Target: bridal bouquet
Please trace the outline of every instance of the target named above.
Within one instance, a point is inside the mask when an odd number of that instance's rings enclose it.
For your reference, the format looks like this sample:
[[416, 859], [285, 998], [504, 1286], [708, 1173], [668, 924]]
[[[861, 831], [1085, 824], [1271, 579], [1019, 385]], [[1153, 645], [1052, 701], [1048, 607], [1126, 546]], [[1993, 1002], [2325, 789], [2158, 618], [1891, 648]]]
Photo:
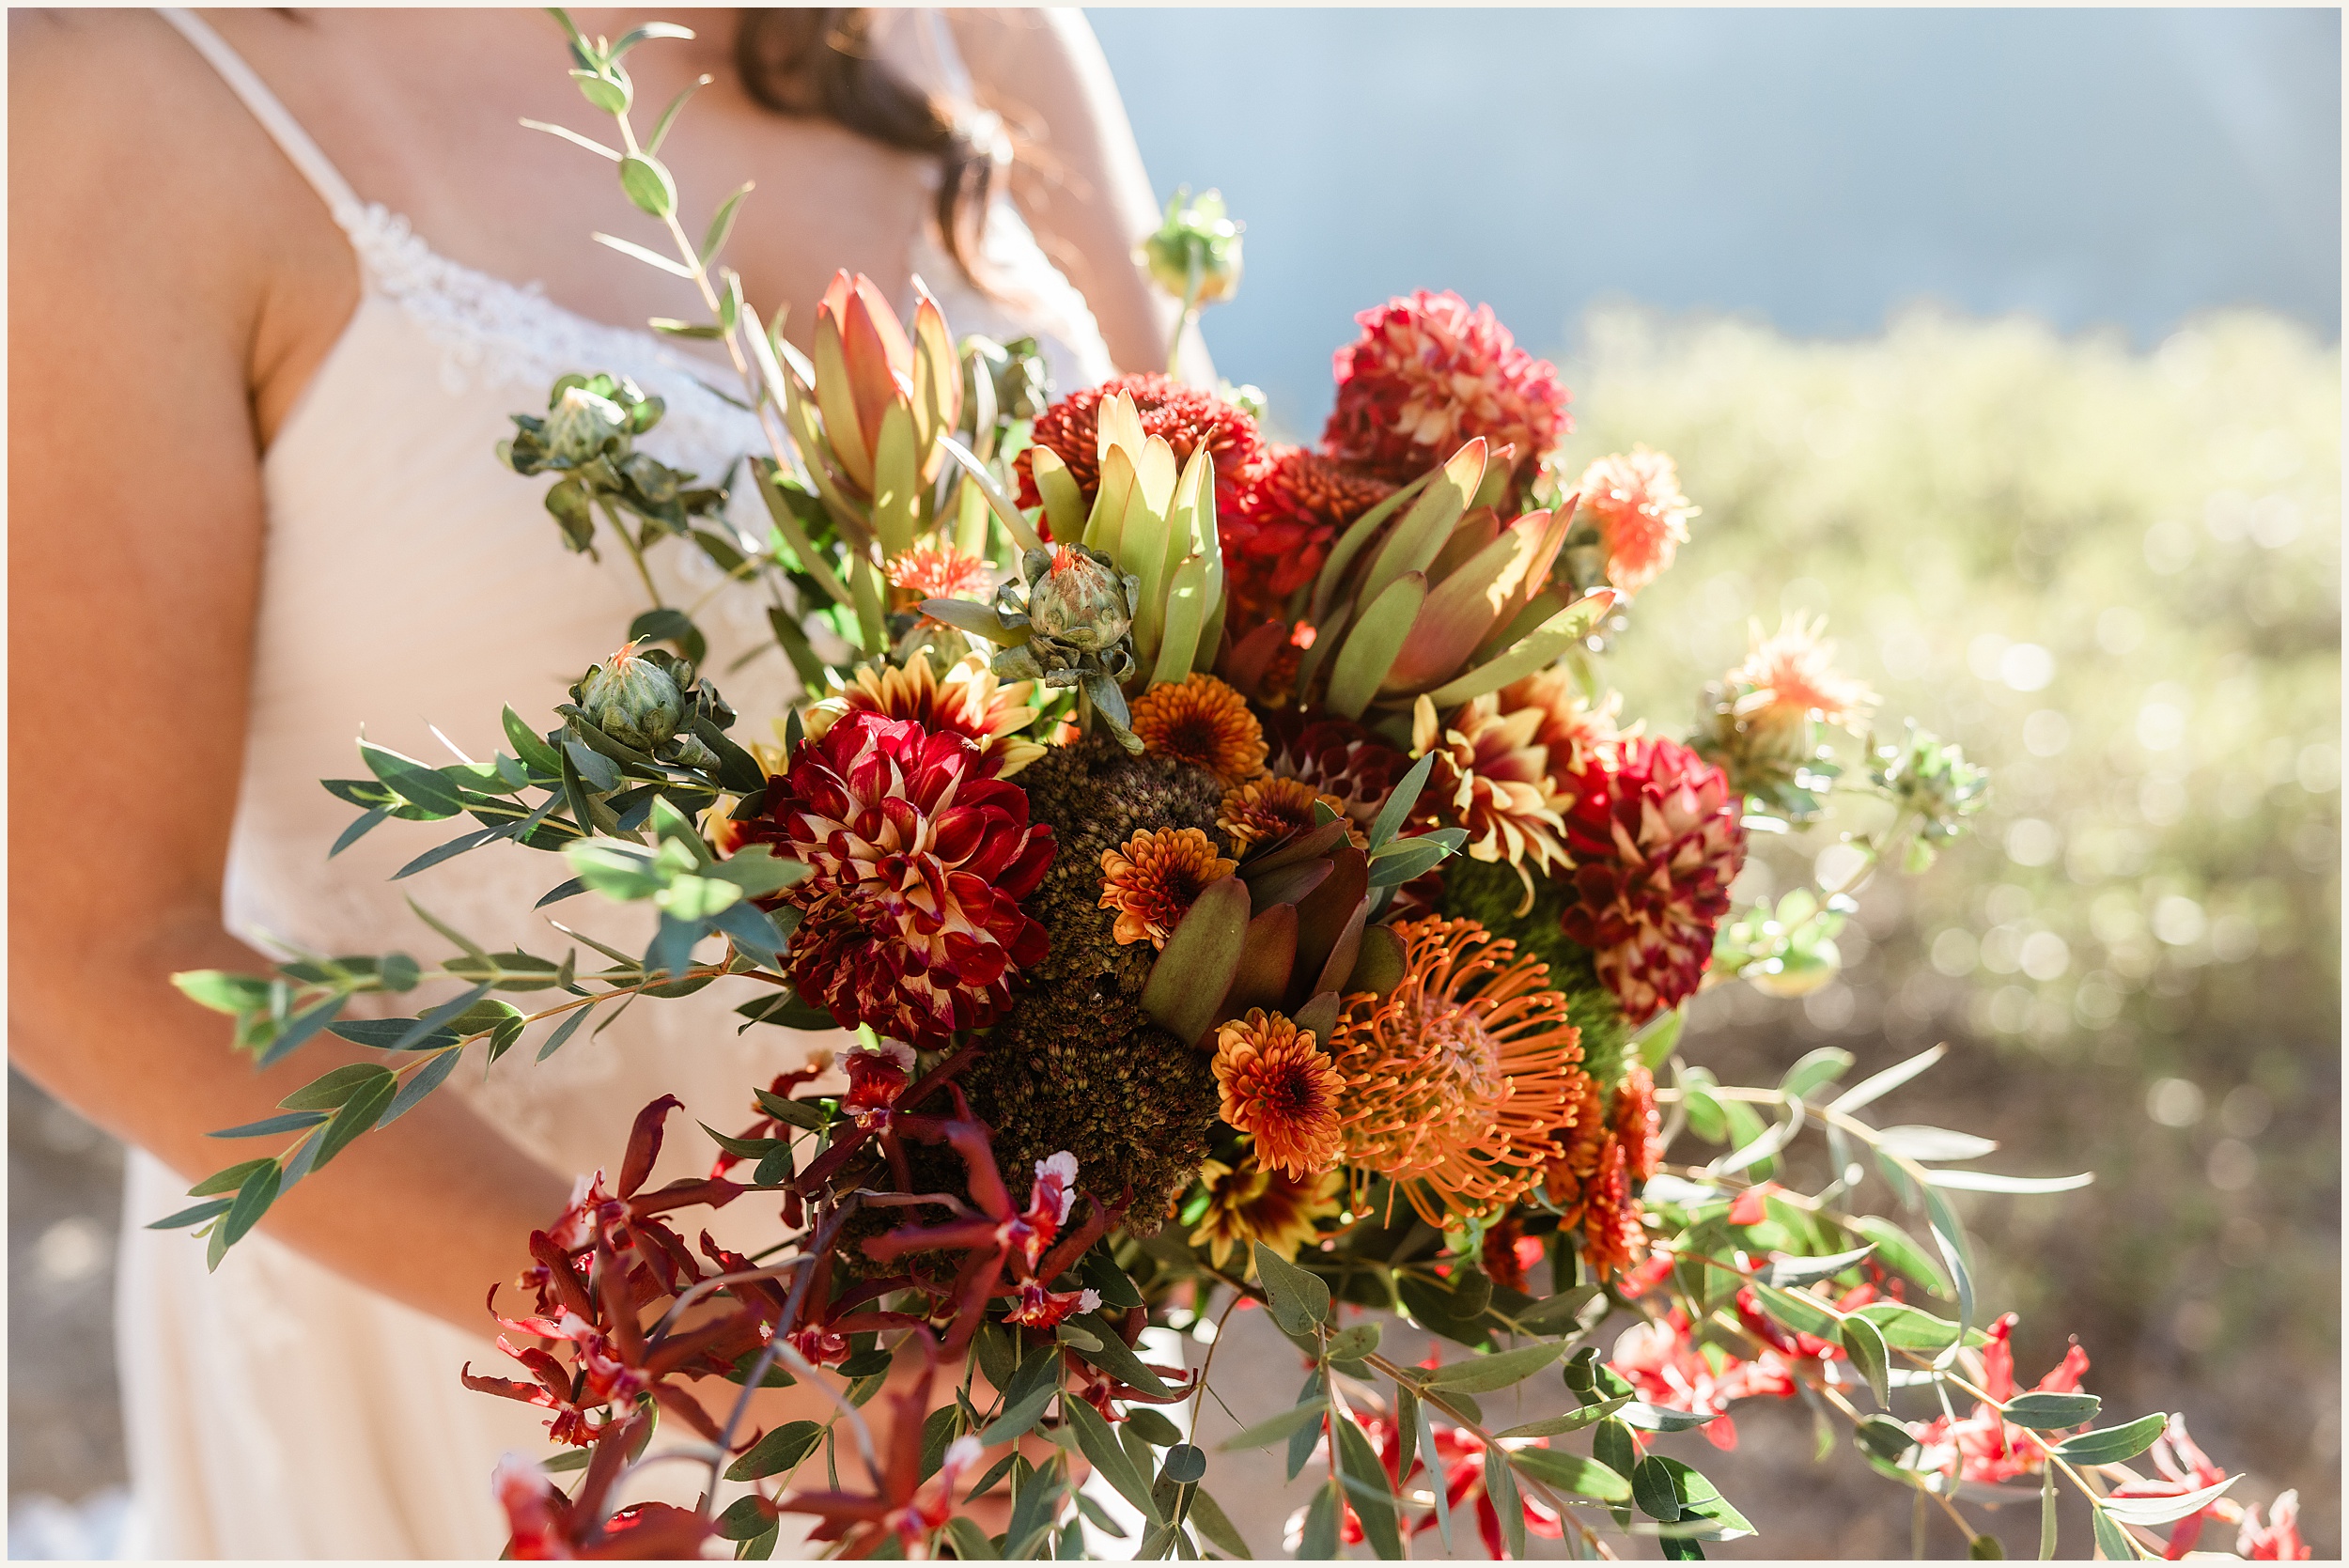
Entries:
[[[768, 1556], [795, 1514], [838, 1556], [1075, 1557], [1123, 1528], [1080, 1483], [1087, 1467], [1141, 1517], [1141, 1557], [1250, 1556], [1191, 1438], [1212, 1371], [1166, 1348], [1260, 1305], [1309, 1372], [1294, 1407], [1221, 1443], [1321, 1477], [1295, 1531], [1302, 1557], [1402, 1556], [1422, 1530], [1520, 1557], [1532, 1533], [1593, 1556], [1627, 1532], [1686, 1558], [1752, 1528], [1688, 1459], [1690, 1431], [1727, 1447], [1735, 1401], [1799, 1397], [1871, 1467], [1996, 1551], [1965, 1509], [2034, 1499], [2053, 1553], [2060, 1490], [2086, 1496], [2102, 1556], [2178, 1555], [2224, 1519], [2251, 1556], [2294, 1555], [2290, 1510], [2263, 1524], [2171, 1417], [2106, 1418], [2078, 1349], [2027, 1389], [2006, 1347], [2015, 1318], [1984, 1312], [1949, 1191], [2047, 1192], [2077, 1185], [1973, 1170], [1987, 1141], [1864, 1114], [1941, 1048], [1843, 1088], [1850, 1054], [1818, 1049], [1768, 1087], [1718, 1083], [1681, 1021], [1706, 985], [1799, 994], [1830, 979], [1852, 892], [1879, 865], [1921, 873], [1983, 798], [1983, 774], [1930, 734], [1870, 730], [1871, 693], [1835, 670], [1819, 626], [1790, 620], [1704, 693], [1692, 735], [1628, 722], [1607, 681], [1609, 649], [1696, 516], [1660, 452], [1563, 462], [1567, 392], [1484, 309], [1425, 292], [1363, 312], [1317, 445], [1269, 440], [1257, 395], [1142, 373], [1053, 396], [1031, 345], [957, 339], [926, 294], [908, 326], [867, 279], [837, 278], [802, 357], [717, 263], [740, 192], [692, 239], [653, 136], [639, 142], [623, 57], [661, 26], [608, 43], [572, 34], [575, 77], [612, 137], [557, 132], [615, 162], [625, 194], [672, 238], [668, 253], [597, 237], [698, 287], [708, 318], [651, 325], [722, 349], [767, 440], [719, 486], [639, 449], [661, 401], [583, 365], [497, 450], [517, 475], [552, 475], [545, 502], [568, 549], [699, 550], [762, 605], [805, 700], [745, 730], [708, 676], [703, 630], [658, 597], [552, 715], [504, 714], [511, 753], [437, 766], [362, 742], [368, 777], [326, 784], [360, 811], [343, 844], [390, 820], [469, 822], [410, 869], [497, 844], [560, 859], [549, 902], [589, 893], [654, 911], [643, 952], [574, 930], [559, 959], [435, 925], [452, 956], [301, 955], [270, 976], [182, 975], [264, 1063], [329, 1031], [383, 1058], [327, 1074], [233, 1137], [291, 1141], [200, 1183], [182, 1215], [220, 1259], [286, 1189], [430, 1094], [468, 1052], [558, 1051], [592, 1016], [724, 986], [743, 1025], [853, 1032], [744, 1096], [703, 1178], [647, 1186], [676, 1098], [645, 1106], [627, 1146], [528, 1242], [536, 1265], [491, 1296], [516, 1376], [461, 1372], [469, 1388], [543, 1408], [553, 1454], [498, 1471], [515, 1557]], [[1750, 834], [1818, 821], [1833, 804], [1853, 814], [1846, 883], [1734, 908]], [[1190, 313], [1237, 286], [1240, 235], [1216, 200], [1183, 197], [1141, 257]], [[710, 1472], [699, 1508], [614, 1504], [634, 1467], [682, 1456]], [[696, 1213], [730, 1204], [774, 1214], [776, 1246], [751, 1256], [697, 1233]], [[799, 1381], [830, 1396], [831, 1419], [756, 1426], [750, 1390]], [[1479, 1402], [1557, 1378], [1563, 1415], [1501, 1428]], [[1414, 1362], [1381, 1352], [1381, 1322], [1399, 1312], [1454, 1348]], [[355, 996], [448, 990], [406, 1018], [344, 1017]], [[751, 537], [722, 508], [736, 487], [754, 489], [772, 526]], [[1793, 1186], [1791, 1145], [1824, 1139], [1825, 1181]], [[1001, 1488], [1009, 1523], [991, 1534], [964, 1510]]]

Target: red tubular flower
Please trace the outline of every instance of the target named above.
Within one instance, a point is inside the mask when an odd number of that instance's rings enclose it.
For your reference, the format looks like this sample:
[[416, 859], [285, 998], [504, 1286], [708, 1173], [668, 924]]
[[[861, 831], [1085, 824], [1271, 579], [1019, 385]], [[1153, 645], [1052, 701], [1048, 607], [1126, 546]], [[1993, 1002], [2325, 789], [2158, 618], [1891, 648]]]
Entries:
[[[679, 1180], [648, 1194], [641, 1191], [660, 1150], [662, 1120], [680, 1103], [665, 1095], [640, 1111], [627, 1149], [615, 1196], [604, 1192], [602, 1172], [582, 1181], [579, 1192], [550, 1230], [533, 1233], [528, 1241], [536, 1265], [519, 1281], [536, 1296], [533, 1314], [510, 1317], [495, 1312], [495, 1285], [490, 1294], [491, 1314], [506, 1331], [497, 1343], [531, 1374], [531, 1382], [460, 1373], [467, 1388], [550, 1409], [549, 1434], [557, 1442], [579, 1447], [601, 1441], [645, 1393], [712, 1441], [721, 1431], [689, 1392], [670, 1380], [721, 1374], [764, 1337], [760, 1296], [694, 1327], [647, 1337], [641, 1319], [645, 1310], [708, 1278], [681, 1239], [659, 1216], [687, 1204], [723, 1205], [745, 1189], [723, 1179]], [[525, 1341], [550, 1342], [557, 1352]]]
[[845, 1028], [866, 1023], [888, 1037], [921, 1045], [943, 1043], [957, 1030], [985, 1026], [1009, 1006], [1012, 975], [1045, 956], [1045, 929], [1019, 908], [1051, 862], [1050, 828], [1029, 822], [1025, 794], [1004, 780], [983, 777], [979, 749], [967, 738], [858, 708], [839, 719], [820, 739], [802, 742], [787, 771], [770, 779], [761, 815], [744, 825], [744, 841], [774, 843], [781, 854], [811, 865], [814, 874], [781, 893], [778, 901], [804, 911], [789, 956], [790, 975], [802, 997], [825, 1006]]
[[812, 1490], [792, 1494], [780, 1503], [780, 1512], [816, 1514], [821, 1522], [810, 1533], [811, 1541], [842, 1543], [841, 1558], [865, 1558], [894, 1537], [903, 1557], [911, 1558], [932, 1531], [942, 1526], [951, 1515], [960, 1478], [983, 1452], [975, 1436], [966, 1435], [950, 1445], [937, 1474], [925, 1483], [922, 1473], [924, 1424], [928, 1413], [937, 1357], [936, 1343], [925, 1329], [916, 1335], [926, 1356], [922, 1373], [912, 1389], [889, 1396], [894, 1406], [890, 1432], [871, 1494]]
[[1417, 477], [1475, 436], [1514, 447], [1517, 480], [1530, 477], [1538, 459], [1573, 427], [1565, 408], [1569, 397], [1553, 365], [1521, 350], [1486, 304], [1470, 309], [1457, 293], [1418, 291], [1356, 316], [1363, 334], [1334, 356], [1337, 397], [1323, 436], [1324, 449], [1352, 469], [1400, 484]]
[[1725, 1413], [1733, 1401], [1764, 1395], [1790, 1398], [1796, 1390], [1793, 1378], [1776, 1351], [1766, 1351], [1751, 1361], [1727, 1358], [1719, 1370], [1695, 1347], [1687, 1315], [1676, 1307], [1664, 1317], [1633, 1326], [1619, 1339], [1611, 1367], [1639, 1390], [1644, 1401], [1657, 1406], [1719, 1417], [1702, 1429], [1716, 1448], [1734, 1450], [1736, 1442], [1735, 1427]]
[[[1999, 1408], [2016, 1395], [2010, 1336], [2019, 1318], [2010, 1312], [1988, 1327], [1989, 1343], [1983, 1348], [1983, 1389], [1997, 1405], [1978, 1403], [1968, 1418], [1953, 1422], [1947, 1415], [1909, 1427], [1922, 1450], [1922, 1467], [1956, 1474], [1962, 1480], [1993, 1485], [2035, 1472], [2045, 1461], [2041, 1444], [2022, 1429], [2003, 1421]], [[2085, 1349], [2073, 1343], [2061, 1362], [2034, 1386], [2034, 1391], [2077, 1391], [2090, 1364]]]
[[[1050, 448], [1064, 461], [1089, 505], [1098, 485], [1098, 408], [1104, 400], [1122, 391], [1132, 397], [1144, 436], [1166, 439], [1179, 466], [1196, 451], [1205, 449], [1214, 462], [1219, 516], [1238, 514], [1264, 462], [1267, 449], [1253, 419], [1236, 406], [1164, 374], [1146, 373], [1114, 378], [1060, 399], [1036, 418], [1033, 430], [1034, 444]], [[1014, 462], [1021, 506], [1034, 507], [1042, 502], [1033, 480], [1032, 449], [1024, 449]]]
[[1638, 1026], [1695, 992], [1710, 961], [1715, 928], [1729, 908], [1729, 888], [1743, 865], [1747, 846], [1739, 801], [1723, 772], [1683, 745], [1662, 737], [1639, 737], [1604, 748], [1559, 782], [1573, 800], [1564, 814], [1564, 840], [1576, 900], [1561, 916], [1565, 935], [1594, 951], [1599, 975], [1621, 1002], [1628, 1023]]
[[615, 1424], [609, 1440], [598, 1444], [577, 1498], [567, 1498], [536, 1463], [516, 1454], [506, 1455], [495, 1472], [493, 1486], [510, 1527], [506, 1557], [517, 1560], [697, 1559], [701, 1545], [715, 1533], [715, 1520], [704, 1520], [695, 1511], [661, 1503], [631, 1504], [605, 1519], [602, 1507], [627, 1462], [628, 1451], [646, 1418], [634, 1417]]
[[2249, 1560], [2303, 1560], [2311, 1558], [2311, 1551], [2297, 1530], [2298, 1501], [2296, 1490], [2288, 1490], [2276, 1497], [2271, 1511], [2271, 1523], [2262, 1526], [2257, 1504], [2246, 1505], [2236, 1545], [2238, 1554]]
[[[2182, 1414], [2173, 1415], [2162, 1436], [2156, 1439], [2149, 1453], [2159, 1478], [2142, 1478], [2113, 1488], [2115, 1498], [2155, 1498], [2185, 1496], [2227, 1480], [2226, 1471], [2210, 1460], [2191, 1438]], [[2163, 1555], [2167, 1560], [2180, 1560], [2197, 1547], [2206, 1520], [2217, 1511], [2208, 1506], [2174, 1523]]]

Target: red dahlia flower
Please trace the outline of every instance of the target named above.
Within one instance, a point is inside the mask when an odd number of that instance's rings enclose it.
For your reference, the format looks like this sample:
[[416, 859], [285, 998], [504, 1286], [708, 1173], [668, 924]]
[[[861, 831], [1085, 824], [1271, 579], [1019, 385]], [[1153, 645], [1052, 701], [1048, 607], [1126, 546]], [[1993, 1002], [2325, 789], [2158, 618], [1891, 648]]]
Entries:
[[828, 1008], [844, 1028], [867, 1023], [882, 1035], [918, 1045], [941, 1044], [957, 1030], [988, 1025], [1009, 1006], [1011, 976], [1045, 956], [1048, 934], [1019, 908], [1051, 862], [1051, 829], [1029, 823], [1026, 796], [1014, 784], [983, 774], [981, 752], [970, 739], [858, 708], [839, 719], [819, 739], [803, 742], [786, 771], [770, 778], [761, 816], [744, 825], [745, 842], [768, 842], [813, 868], [813, 875], [784, 892], [778, 901], [803, 911], [789, 955], [790, 977], [803, 998]]
[[[1219, 517], [1237, 514], [1266, 458], [1266, 447], [1255, 423], [1247, 412], [1219, 397], [1161, 373], [1146, 373], [1115, 378], [1059, 399], [1036, 418], [1033, 429], [1034, 444], [1049, 447], [1062, 459], [1089, 504], [1098, 484], [1098, 407], [1103, 400], [1122, 391], [1132, 397], [1144, 436], [1159, 436], [1168, 442], [1179, 467], [1197, 450], [1206, 449], [1214, 462]], [[1021, 506], [1041, 505], [1033, 478], [1032, 450], [1023, 450], [1015, 461]]]
[[1557, 782], [1573, 799], [1564, 815], [1564, 839], [1576, 900], [1561, 917], [1566, 936], [1594, 951], [1598, 971], [1635, 1027], [1696, 992], [1711, 956], [1715, 928], [1729, 908], [1729, 888], [1742, 866], [1747, 849], [1739, 801], [1722, 771], [1671, 739], [1641, 737], [1601, 749]]
[[1538, 459], [1573, 427], [1565, 408], [1569, 398], [1553, 365], [1524, 352], [1486, 304], [1470, 309], [1458, 294], [1420, 291], [1357, 315], [1364, 335], [1335, 353], [1336, 401], [1322, 442], [1330, 456], [1361, 473], [1401, 484], [1417, 477], [1475, 436], [1514, 447], [1517, 477], [1530, 477]]
[[1299, 446], [1276, 447], [1238, 510], [1218, 518], [1226, 557], [1236, 582], [1258, 590], [1237, 597], [1281, 600], [1314, 579], [1326, 560], [1335, 535], [1392, 494], [1394, 486], [1376, 477], [1352, 474], [1331, 460]]

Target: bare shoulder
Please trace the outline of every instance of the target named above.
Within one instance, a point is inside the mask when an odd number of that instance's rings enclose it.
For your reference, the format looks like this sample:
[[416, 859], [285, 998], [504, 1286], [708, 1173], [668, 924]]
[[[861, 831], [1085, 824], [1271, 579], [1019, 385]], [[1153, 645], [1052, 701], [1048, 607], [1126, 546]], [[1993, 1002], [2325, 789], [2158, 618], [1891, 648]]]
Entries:
[[148, 10], [54, 10], [9, 12], [9, 201], [13, 269], [67, 259], [103, 273], [167, 254], [185, 288], [217, 283], [257, 293], [273, 234], [283, 236], [308, 192], [212, 70], [173, 28]]
[[1102, 68], [1098, 45], [1081, 10], [1068, 8], [977, 8], [947, 11], [957, 46], [982, 96], [1019, 96], [1042, 91], [1046, 96], [1063, 97]]

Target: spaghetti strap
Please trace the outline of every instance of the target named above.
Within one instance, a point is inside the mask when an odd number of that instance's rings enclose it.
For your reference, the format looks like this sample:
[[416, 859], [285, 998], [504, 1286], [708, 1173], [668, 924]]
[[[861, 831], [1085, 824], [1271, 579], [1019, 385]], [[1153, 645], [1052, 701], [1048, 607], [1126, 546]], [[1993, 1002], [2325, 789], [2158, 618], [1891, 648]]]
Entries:
[[360, 222], [366, 210], [348, 182], [259, 77], [210, 25], [185, 8], [156, 8], [159, 15], [176, 28], [207, 60], [325, 203], [337, 224], [349, 233]]

